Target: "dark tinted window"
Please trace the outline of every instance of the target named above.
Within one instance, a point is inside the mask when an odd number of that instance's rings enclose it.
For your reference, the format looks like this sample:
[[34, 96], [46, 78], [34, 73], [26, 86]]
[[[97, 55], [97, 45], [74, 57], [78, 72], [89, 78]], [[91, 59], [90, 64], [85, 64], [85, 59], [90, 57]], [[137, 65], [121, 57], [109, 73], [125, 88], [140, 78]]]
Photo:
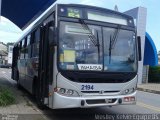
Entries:
[[35, 35], [34, 40], [36, 42], [40, 41], [40, 28], [39, 28], [35, 31]]
[[27, 38], [27, 46], [30, 45], [31, 37], [31, 35], [28, 35]]
[[32, 35], [32, 57], [38, 57], [39, 55], [39, 48], [40, 34], [40, 28], [39, 28], [33, 32]]
[[23, 39], [22, 42], [22, 48], [24, 48], [25, 44], [25, 39]]

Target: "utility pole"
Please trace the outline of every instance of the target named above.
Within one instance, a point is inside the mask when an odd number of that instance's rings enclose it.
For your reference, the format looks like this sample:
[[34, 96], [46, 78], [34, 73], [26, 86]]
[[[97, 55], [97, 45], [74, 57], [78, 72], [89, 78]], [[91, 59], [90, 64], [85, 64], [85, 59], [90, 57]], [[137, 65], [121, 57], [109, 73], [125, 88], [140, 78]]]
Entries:
[[119, 6], [115, 5], [114, 10], [118, 12], [119, 10], [118, 11], [118, 7]]

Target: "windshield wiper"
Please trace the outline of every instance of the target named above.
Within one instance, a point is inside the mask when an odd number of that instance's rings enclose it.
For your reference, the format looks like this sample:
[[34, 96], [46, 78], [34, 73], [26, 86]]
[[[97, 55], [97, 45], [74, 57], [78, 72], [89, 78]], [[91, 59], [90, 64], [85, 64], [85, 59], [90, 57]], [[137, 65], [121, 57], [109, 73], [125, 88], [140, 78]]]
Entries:
[[120, 25], [119, 24], [115, 32], [111, 41], [111, 49], [113, 49], [117, 41], [117, 40], [119, 33], [120, 29]]
[[113, 39], [111, 35], [110, 34], [110, 38], [109, 51], [109, 65], [111, 62], [112, 50], [114, 47], [117, 41], [118, 36], [119, 34], [120, 28], [119, 24], [113, 36]]
[[96, 44], [98, 51], [98, 63], [100, 63], [100, 43], [98, 31], [96, 29], [97, 37], [97, 46]]
[[111, 62], [111, 56], [112, 52], [111, 54], [112, 49], [111, 51], [112, 47], [112, 42], [111, 44], [112, 38], [110, 34], [110, 38], [109, 51], [109, 65]]
[[80, 19], [79, 20], [79, 21], [84, 29], [89, 31], [90, 34], [88, 35], [93, 44], [97, 47], [98, 51], [98, 63], [100, 63], [100, 46], [99, 37], [98, 30], [96, 30], [97, 38], [95, 36], [92, 32], [88, 25], [86, 24], [84, 20]]
[[84, 29], [88, 31], [89, 31], [89, 35], [88, 35], [90, 39], [95, 46], [98, 46], [98, 42], [96, 37], [95, 36], [92, 32], [88, 25], [86, 24], [84, 20], [80, 19], [79, 20], [79, 21]]

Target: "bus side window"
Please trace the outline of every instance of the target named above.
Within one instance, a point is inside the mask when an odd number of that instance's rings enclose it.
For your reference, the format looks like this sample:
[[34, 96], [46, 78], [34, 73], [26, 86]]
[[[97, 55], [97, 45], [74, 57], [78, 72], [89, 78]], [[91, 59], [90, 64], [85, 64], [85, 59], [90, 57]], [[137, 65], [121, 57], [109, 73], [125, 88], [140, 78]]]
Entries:
[[30, 44], [31, 35], [28, 35], [27, 38], [27, 46], [31, 45]]
[[34, 43], [35, 39], [34, 41], [35, 37], [35, 32], [34, 30], [31, 34], [30, 43], [31, 48], [30, 55], [31, 59], [33, 56], [34, 48], [33, 50], [34, 46]]
[[25, 40], [24, 38], [21, 42], [20, 57], [20, 59], [24, 59], [24, 52], [25, 54], [24, 48], [25, 44]]
[[20, 59], [20, 54], [21, 46], [21, 42], [19, 42], [18, 45], [18, 59]]
[[30, 33], [27, 37], [27, 41], [26, 52], [26, 57], [25, 55], [26, 59], [28, 58], [31, 58], [31, 48], [30, 41], [31, 43], [30, 39], [31, 41], [31, 37]]
[[28, 40], [26, 36], [25, 40], [24, 51], [24, 58], [27, 59], [28, 59], [28, 51], [27, 44], [27, 40]]
[[19, 44], [19, 60], [21, 56], [22, 43], [21, 41]]
[[40, 28], [39, 28], [35, 31], [34, 30], [33, 39], [32, 43], [33, 41], [32, 50], [32, 57], [38, 57], [39, 55], [39, 48], [40, 34]]
[[22, 40], [22, 48], [23, 50], [26, 46], [26, 41], [27, 43], [26, 38]]

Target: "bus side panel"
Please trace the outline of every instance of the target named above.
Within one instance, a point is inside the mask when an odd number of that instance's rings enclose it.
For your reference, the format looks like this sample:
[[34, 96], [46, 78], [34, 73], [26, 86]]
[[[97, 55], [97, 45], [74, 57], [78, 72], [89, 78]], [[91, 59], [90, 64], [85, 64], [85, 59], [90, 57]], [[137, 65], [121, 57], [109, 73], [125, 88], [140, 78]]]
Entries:
[[24, 86], [25, 84], [25, 66], [26, 62], [25, 64], [25, 59], [20, 59], [19, 62], [19, 66], [18, 64], [19, 68], [18, 66], [19, 76], [19, 81], [20, 85]]
[[34, 73], [32, 65], [32, 59], [27, 59], [26, 62], [26, 75], [25, 79], [26, 77], [25, 84], [25, 88], [31, 93], [32, 93], [32, 89], [33, 79]]
[[26, 70], [26, 88], [29, 92], [33, 94], [33, 86], [34, 88], [33, 84], [34, 80], [33, 82], [35, 76], [36, 77], [37, 76], [38, 64], [38, 58], [34, 57], [36, 58], [31, 58], [27, 60], [26, 65], [27, 63]]

